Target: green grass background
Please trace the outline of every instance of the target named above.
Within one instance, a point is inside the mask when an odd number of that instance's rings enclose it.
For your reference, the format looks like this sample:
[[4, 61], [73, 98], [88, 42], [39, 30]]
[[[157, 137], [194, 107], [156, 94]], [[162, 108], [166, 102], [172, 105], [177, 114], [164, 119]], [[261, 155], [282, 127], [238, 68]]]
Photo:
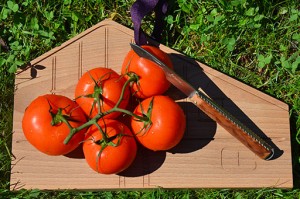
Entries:
[[[132, 29], [132, 24], [129, 10], [134, 0], [89, 0], [85, 1], [75, 0], [66, 0], [48, 1], [42, 0], [8, 1], [0, 0], [0, 36], [3, 40], [0, 50], [0, 173], [0, 198], [80, 198], [161, 198], [300, 198], [299, 150], [300, 138], [300, 58], [299, 54], [300, 32], [300, 9], [298, 0], [259, 0], [215, 0], [211, 1], [191, 0], [185, 0], [169, 1], [169, 5], [162, 43], [245, 83], [289, 104], [293, 158], [294, 188], [290, 190], [278, 189], [208, 189], [186, 190], [168, 190], [162, 189], [135, 191], [103, 191], [95, 192], [23, 190], [13, 192], [9, 191], [10, 161], [13, 156], [11, 152], [12, 124], [14, 81], [14, 72], [28, 62], [39, 56], [106, 18], [110, 18]], [[153, 28], [154, 19], [152, 14], [143, 20], [143, 29], [150, 34]]]

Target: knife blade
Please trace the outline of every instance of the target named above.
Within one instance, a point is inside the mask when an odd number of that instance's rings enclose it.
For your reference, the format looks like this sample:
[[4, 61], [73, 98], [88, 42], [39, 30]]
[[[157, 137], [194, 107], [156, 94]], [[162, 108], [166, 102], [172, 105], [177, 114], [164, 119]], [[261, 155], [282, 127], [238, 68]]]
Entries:
[[194, 88], [194, 87], [177, 74], [177, 73], [166, 65], [156, 57], [152, 54], [141, 47], [133, 43], [130, 43], [131, 47], [136, 54], [141, 57], [149, 60], [157, 64], [164, 72], [168, 81], [171, 83], [187, 96], [193, 104], [215, 121], [243, 144], [254, 153], [259, 157], [265, 160], [270, 160], [274, 155], [274, 148], [269, 145], [268, 143], [246, 126], [239, 120], [209, 97], [203, 92]]

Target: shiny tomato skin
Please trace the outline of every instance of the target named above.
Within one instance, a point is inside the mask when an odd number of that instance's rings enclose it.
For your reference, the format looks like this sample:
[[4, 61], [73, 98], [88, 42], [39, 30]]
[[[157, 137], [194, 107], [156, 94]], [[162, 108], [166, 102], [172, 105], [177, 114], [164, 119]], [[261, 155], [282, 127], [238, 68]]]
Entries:
[[[76, 101], [87, 115], [91, 118], [95, 117], [98, 113], [98, 104], [95, 106], [93, 106], [94, 98], [90, 97], [84, 97], [92, 94], [95, 90], [95, 81], [98, 81], [97, 85], [101, 87], [102, 91], [102, 96], [101, 106], [101, 112], [107, 111], [114, 107], [119, 99], [123, 86], [125, 82], [125, 78], [123, 78], [112, 69], [102, 67], [98, 67], [90, 70], [83, 74], [79, 80], [76, 87], [75, 92], [75, 97]], [[126, 108], [127, 104], [128, 104], [129, 98], [130, 93], [129, 88], [126, 88], [125, 93], [121, 102], [119, 108]], [[119, 116], [120, 114], [119, 112], [115, 112], [105, 116], [105, 118], [113, 119]]]
[[[138, 141], [145, 147], [154, 151], [161, 151], [168, 150], [172, 148], [178, 144], [181, 140], [183, 138], [186, 126], [186, 120], [185, 115], [181, 107], [172, 99], [167, 96], [154, 96], [153, 103], [153, 107], [150, 118], [152, 122], [151, 128], [146, 128], [141, 131], [144, 127], [144, 123], [137, 120], [133, 118], [131, 120], [131, 125], [133, 133], [135, 134]], [[152, 97], [144, 100], [135, 108], [134, 113], [141, 116], [143, 115], [141, 107], [143, 107], [143, 111], [147, 111], [151, 101]]]
[[76, 103], [70, 99], [64, 96], [51, 94], [47, 94], [38, 97], [34, 99], [26, 109], [22, 121], [22, 127], [24, 134], [26, 138], [35, 148], [44, 153], [50, 155], [64, 155], [74, 150], [83, 141], [84, 137], [85, 130], [80, 131], [72, 138], [68, 144], [64, 144], [63, 142], [67, 136], [70, 132], [70, 131], [67, 125], [63, 123], [58, 124], [53, 126], [51, 125], [52, 117], [49, 112], [50, 108], [55, 114], [59, 108], [63, 108], [62, 113], [71, 117], [71, 121], [70, 119], [69, 122], [72, 127], [77, 127], [81, 125], [86, 122], [86, 117], [84, 113]]
[[[160, 95], [164, 93], [170, 86], [170, 84], [165, 75], [162, 69], [153, 62], [144, 58], [139, 57], [133, 50], [130, 50], [123, 61], [121, 74], [124, 74], [128, 72], [134, 72], [139, 78], [138, 83], [132, 84], [132, 89], [136, 97], [143, 98], [147, 98], [156, 95]], [[172, 69], [173, 69], [173, 65], [168, 55], [163, 51], [157, 47], [153, 46], [145, 45], [142, 47], [154, 55]], [[129, 78], [127, 75], [124, 77]]]
[[[115, 174], [120, 172], [126, 169], [131, 165], [134, 160], [136, 156], [137, 150], [137, 146], [136, 141], [130, 129], [124, 124], [116, 120], [108, 119], [103, 120], [99, 120], [98, 123], [108, 136], [108, 137], [112, 137], [117, 135], [122, 134], [121, 139], [118, 146], [112, 146], [108, 145], [101, 150], [102, 146], [96, 143], [103, 138], [100, 132], [94, 124], [88, 130], [86, 134], [85, 140], [83, 144], [83, 150], [86, 161], [91, 168], [95, 171], [99, 173], [106, 174]], [[119, 139], [115, 138], [111, 141], [116, 144]]]

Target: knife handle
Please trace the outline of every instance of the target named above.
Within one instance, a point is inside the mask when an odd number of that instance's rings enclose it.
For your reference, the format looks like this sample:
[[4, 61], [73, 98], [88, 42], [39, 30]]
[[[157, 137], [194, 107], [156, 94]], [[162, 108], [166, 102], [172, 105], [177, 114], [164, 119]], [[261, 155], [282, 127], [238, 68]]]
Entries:
[[272, 158], [274, 154], [274, 149], [270, 146], [253, 132], [242, 124], [242, 123], [235, 118], [220, 106], [216, 104], [209, 98], [203, 93], [199, 92], [196, 92], [189, 97], [192, 103], [194, 104], [201, 110], [220, 125], [232, 135], [258, 156], [263, 159], [268, 160]]

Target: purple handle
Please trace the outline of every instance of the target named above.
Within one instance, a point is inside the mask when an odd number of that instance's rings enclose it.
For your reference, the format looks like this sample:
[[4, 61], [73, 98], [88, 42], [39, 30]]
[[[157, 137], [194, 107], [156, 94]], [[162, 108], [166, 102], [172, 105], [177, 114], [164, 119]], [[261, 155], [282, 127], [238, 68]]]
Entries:
[[153, 11], [155, 12], [155, 21], [154, 28], [152, 34], [152, 36], [155, 40], [160, 41], [164, 23], [164, 17], [167, 10], [167, 0], [138, 0], [132, 5], [131, 10], [130, 10], [134, 28], [134, 35], [135, 43], [138, 45], [143, 45], [147, 44], [147, 39], [145, 33], [142, 31], [141, 26], [142, 19]]

